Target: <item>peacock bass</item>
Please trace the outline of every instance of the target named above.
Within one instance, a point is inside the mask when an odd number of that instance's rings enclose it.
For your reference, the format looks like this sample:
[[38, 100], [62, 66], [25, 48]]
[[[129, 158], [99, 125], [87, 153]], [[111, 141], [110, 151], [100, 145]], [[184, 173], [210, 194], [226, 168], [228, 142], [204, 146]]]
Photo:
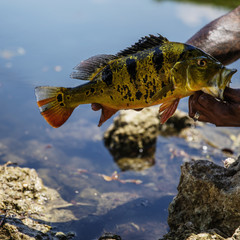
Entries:
[[98, 127], [119, 110], [124, 109], [135, 109], [137, 110], [154, 105], [161, 104], [159, 111], [162, 123], [166, 122], [175, 111], [181, 98], [188, 96], [200, 90], [217, 98], [223, 99], [223, 92], [226, 86], [229, 86], [231, 77], [236, 71], [235, 69], [228, 69], [214, 58], [196, 47], [186, 44], [175, 42], [171, 42], [162, 36], [149, 35], [139, 40], [138, 42], [115, 55], [97, 55], [82, 62], [74, 68], [75, 70], [71, 75], [72, 78], [84, 80], [89, 80], [87, 83], [73, 88], [55, 87], [44, 86], [42, 87], [36, 87], [35, 92], [40, 112], [49, 124], [54, 127], [60, 127], [69, 117], [75, 108], [81, 104], [92, 104], [92, 110], [102, 110]]

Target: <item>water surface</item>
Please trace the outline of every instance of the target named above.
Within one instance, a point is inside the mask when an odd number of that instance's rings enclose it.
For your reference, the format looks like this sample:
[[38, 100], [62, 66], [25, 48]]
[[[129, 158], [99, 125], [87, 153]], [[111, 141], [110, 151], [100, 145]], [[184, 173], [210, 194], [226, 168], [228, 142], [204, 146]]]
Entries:
[[[0, 43], [0, 101], [1, 105], [0, 126], [0, 164], [8, 161], [17, 162], [20, 166], [35, 168], [47, 186], [57, 189], [65, 200], [74, 204], [70, 209], [76, 217], [74, 221], [55, 224], [61, 230], [77, 232], [77, 239], [91, 240], [96, 239], [105, 231], [117, 233], [125, 239], [151, 240], [160, 238], [167, 230], [167, 208], [173, 197], [177, 193], [176, 189], [180, 174], [180, 164], [193, 158], [209, 158], [221, 164], [224, 155], [218, 150], [193, 146], [176, 137], [158, 137], [155, 165], [150, 168], [140, 172], [129, 171], [121, 172], [108, 151], [104, 146], [102, 139], [104, 131], [111, 125], [112, 119], [106, 122], [101, 128], [97, 127], [100, 112], [93, 112], [89, 105], [80, 106], [73, 114], [66, 124], [58, 129], [51, 128], [40, 115], [35, 101], [34, 88], [39, 85], [76, 86], [85, 82], [68, 78], [73, 67], [81, 61], [91, 56], [102, 53], [113, 54], [129, 46], [145, 35], [159, 33], [166, 37], [170, 40], [184, 42], [205, 24], [230, 10], [222, 7], [167, 1], [160, 2], [152, 0], [132, 0], [112, 1], [108, 0], [70, 1], [57, 0], [47, 1], [14, 0], [10, 1], [0, 1]], [[119, 172], [121, 179], [141, 180], [142, 184], [124, 183], [117, 181], [106, 182], [101, 174], [111, 176], [114, 171]], [[239, 87], [240, 76], [238, 72], [233, 78], [233, 87]], [[183, 99], [180, 105], [180, 109], [187, 111], [187, 99]], [[88, 206], [78, 206], [78, 202], [88, 203]], [[239, 61], [231, 66], [239, 69]], [[221, 137], [223, 131], [218, 130]], [[215, 128], [210, 125], [210, 129]]]

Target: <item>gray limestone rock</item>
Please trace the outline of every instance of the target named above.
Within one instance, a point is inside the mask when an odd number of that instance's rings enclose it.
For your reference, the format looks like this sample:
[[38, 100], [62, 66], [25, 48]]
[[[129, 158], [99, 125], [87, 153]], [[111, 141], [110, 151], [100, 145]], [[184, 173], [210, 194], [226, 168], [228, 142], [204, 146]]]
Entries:
[[184, 163], [184, 164], [181, 168], [181, 173], [180, 182], [178, 188], [178, 193], [169, 207], [169, 216], [168, 221], [170, 228], [170, 232], [166, 235], [164, 239], [184, 240], [211, 239], [240, 239], [240, 234], [239, 230], [240, 222], [240, 158], [235, 162], [230, 164], [228, 168], [224, 168], [206, 160], [201, 160]]
[[73, 239], [75, 233], [60, 233], [53, 231], [51, 222], [63, 222], [72, 220], [76, 220], [71, 211], [64, 209], [64, 206], [68, 205], [55, 190], [45, 187], [34, 169], [24, 168], [10, 166], [7, 164], [0, 166], [0, 240], [8, 240], [12, 239], [16, 240], [21, 239], [27, 240], [40, 239], [53, 240], [64, 239], [66, 240]]

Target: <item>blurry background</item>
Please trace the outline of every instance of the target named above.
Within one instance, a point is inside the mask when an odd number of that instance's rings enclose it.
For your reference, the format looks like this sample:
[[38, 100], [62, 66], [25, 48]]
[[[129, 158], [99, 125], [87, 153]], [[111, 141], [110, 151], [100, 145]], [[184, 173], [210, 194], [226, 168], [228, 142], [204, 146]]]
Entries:
[[[104, 131], [109, 127], [113, 120], [107, 121], [101, 128], [97, 128], [100, 112], [93, 112], [89, 105], [80, 106], [60, 129], [52, 129], [39, 114], [33, 89], [40, 85], [47, 85], [72, 87], [82, 84], [82, 81], [74, 80], [69, 77], [73, 67], [86, 58], [102, 53], [113, 54], [133, 44], [145, 35], [159, 33], [173, 41], [185, 42], [203, 26], [214, 19], [226, 13], [238, 5], [240, 1], [189, 1], [123, 0], [119, 1], [105, 0], [72, 0], [68, 1], [60, 0], [43, 1], [17, 0], [6, 1], [0, 0], [0, 164], [10, 161], [15, 162], [20, 166], [35, 168], [46, 185], [57, 189], [65, 200], [73, 204], [70, 209], [75, 215], [77, 220], [55, 224], [58, 228], [77, 232], [79, 239], [89, 240], [98, 238], [104, 231], [114, 232], [126, 239], [151, 240], [160, 238], [167, 230], [167, 208], [176, 192], [180, 174], [180, 164], [191, 159], [207, 158], [221, 164], [225, 156], [220, 150], [207, 145], [191, 146], [182, 139], [175, 137], [158, 137], [155, 158], [155, 165], [148, 169], [136, 172], [132, 171], [121, 172], [102, 141]], [[142, 184], [122, 183], [118, 181], [105, 181], [99, 174], [111, 176], [114, 171], [119, 172], [121, 179], [141, 180]], [[239, 61], [229, 66], [238, 69], [232, 80], [232, 87], [239, 87], [240, 74]], [[223, 137], [227, 135], [228, 128], [220, 129], [209, 124], [209, 131], [217, 132]], [[188, 112], [187, 99], [182, 99], [179, 108]], [[77, 206], [78, 201], [90, 204], [87, 206]], [[236, 131], [234, 136], [238, 136], [238, 130], [232, 128], [229, 132]]]

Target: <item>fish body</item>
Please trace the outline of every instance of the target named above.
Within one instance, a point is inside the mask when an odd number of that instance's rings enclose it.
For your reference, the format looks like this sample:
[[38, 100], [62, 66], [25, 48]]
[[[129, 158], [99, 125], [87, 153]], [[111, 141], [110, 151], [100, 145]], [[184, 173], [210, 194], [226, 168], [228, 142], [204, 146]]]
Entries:
[[200, 90], [222, 99], [225, 87], [229, 85], [231, 77], [236, 70], [228, 69], [215, 59], [201, 50], [191, 45], [169, 41], [160, 35], [156, 36], [151, 35], [143, 38], [134, 45], [122, 51], [115, 55], [98, 55], [90, 58], [82, 62], [77, 66], [70, 77], [83, 80], [89, 80], [87, 83], [73, 88], [51, 87], [37, 87], [35, 91], [40, 111], [51, 126], [56, 127], [61, 126], [68, 118], [76, 107], [81, 104], [92, 104], [93, 110], [102, 110], [99, 126], [119, 110], [124, 109], [140, 109], [154, 105], [160, 104], [161, 122], [164, 123], [174, 113], [181, 98], [188, 96]]

